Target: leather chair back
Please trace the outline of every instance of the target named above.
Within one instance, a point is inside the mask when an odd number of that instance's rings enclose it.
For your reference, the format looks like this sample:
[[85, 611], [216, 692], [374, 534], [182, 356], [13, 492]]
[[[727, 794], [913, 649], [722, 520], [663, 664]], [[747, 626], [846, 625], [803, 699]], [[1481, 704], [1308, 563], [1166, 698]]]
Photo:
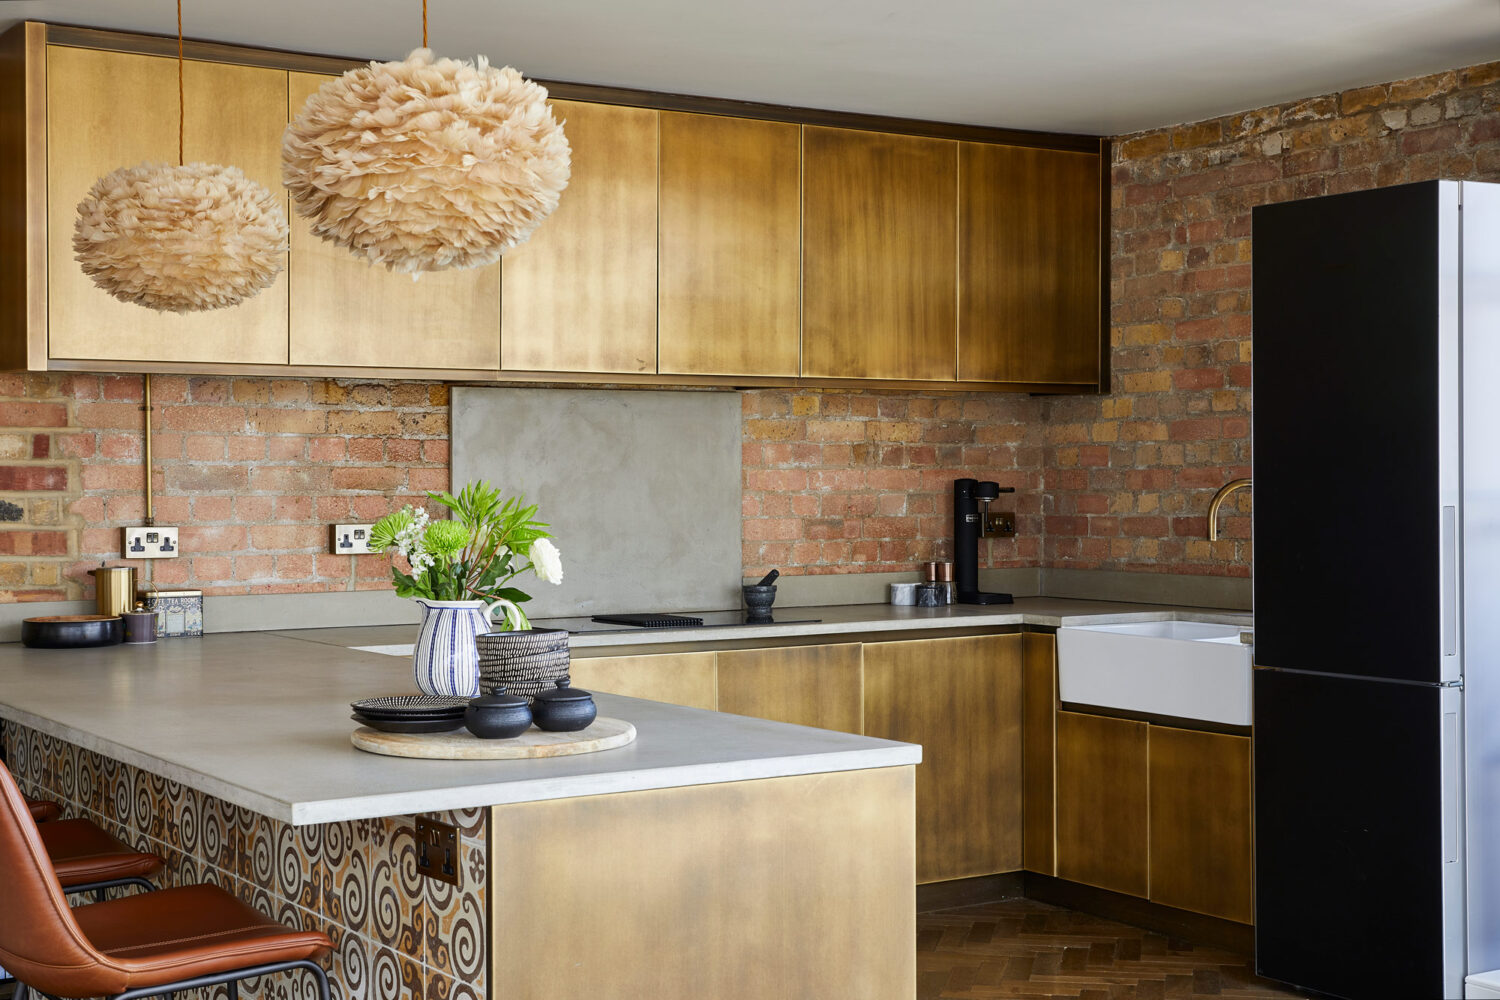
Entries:
[[0, 763], [0, 888], [0, 967], [38, 991], [64, 997], [89, 997], [122, 992], [129, 987], [126, 973], [100, 953], [87, 940], [77, 926], [25, 800], [7, 768]]

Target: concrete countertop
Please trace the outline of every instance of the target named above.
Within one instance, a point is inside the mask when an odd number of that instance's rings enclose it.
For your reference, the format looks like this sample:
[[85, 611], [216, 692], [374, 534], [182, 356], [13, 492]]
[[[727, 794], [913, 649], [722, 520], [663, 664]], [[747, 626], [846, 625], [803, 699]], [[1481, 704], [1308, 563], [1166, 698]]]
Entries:
[[[579, 650], [670, 644], [717, 643], [942, 629], [980, 629], [1024, 625], [1051, 627], [1165, 620], [1206, 621], [1252, 627], [1252, 614], [1230, 610], [1023, 596], [1010, 605], [928, 608], [874, 604], [776, 609], [777, 616], [784, 619], [820, 619], [816, 623], [724, 626], [696, 628], [644, 629], [573, 634], [570, 647]], [[415, 641], [416, 625], [294, 630], [277, 634], [308, 641], [346, 647], [385, 646], [406, 650]], [[536, 619], [535, 627], [574, 629], [591, 625], [588, 618]]]
[[412, 690], [409, 660], [268, 633], [233, 633], [158, 642], [76, 650], [29, 649], [18, 644], [0, 645], [0, 719], [35, 729], [282, 821], [300, 825], [647, 789], [912, 764], [922, 759], [918, 746], [604, 694], [598, 695], [599, 714], [625, 719], [637, 727], [638, 741], [624, 748], [580, 756], [509, 761], [424, 761], [365, 754], [349, 745], [351, 700]]

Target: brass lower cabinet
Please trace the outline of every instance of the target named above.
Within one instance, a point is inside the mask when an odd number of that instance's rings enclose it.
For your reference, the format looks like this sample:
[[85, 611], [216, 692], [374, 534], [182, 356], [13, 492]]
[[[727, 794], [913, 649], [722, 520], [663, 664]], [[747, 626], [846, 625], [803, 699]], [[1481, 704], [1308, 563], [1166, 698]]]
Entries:
[[865, 735], [923, 745], [923, 760], [917, 770], [917, 880], [922, 883], [1016, 871], [1022, 867], [1022, 634], [1000, 635], [872, 643], [865, 646]]
[[1063, 711], [1056, 716], [1056, 872], [1060, 878], [1144, 898], [1148, 891], [1148, 723]]
[[697, 652], [627, 656], [579, 657], [572, 660], [569, 669], [572, 684], [579, 688], [711, 710], [717, 707], [715, 656], [714, 652]]
[[718, 710], [724, 712], [857, 734], [863, 731], [861, 644], [853, 643], [724, 651], [718, 653]]
[[1251, 744], [1250, 737], [1185, 730], [1153, 724], [1150, 728], [1149, 769], [1150, 793], [1150, 900], [1168, 905], [1243, 923], [1252, 921], [1253, 879], [1252, 875]]
[[913, 767], [903, 766], [643, 791], [500, 806], [491, 809], [490, 981], [494, 995], [509, 1000], [660, 1000], [830, 998], [910, 1000], [916, 993]]

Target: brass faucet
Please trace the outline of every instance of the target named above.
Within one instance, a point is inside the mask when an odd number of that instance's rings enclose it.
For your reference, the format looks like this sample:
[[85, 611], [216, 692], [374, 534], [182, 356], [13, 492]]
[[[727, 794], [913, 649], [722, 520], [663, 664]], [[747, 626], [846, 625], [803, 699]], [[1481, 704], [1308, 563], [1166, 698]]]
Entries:
[[1208, 540], [1217, 541], [1219, 536], [1218, 529], [1218, 515], [1221, 507], [1231, 494], [1238, 490], [1252, 487], [1252, 478], [1243, 478], [1230, 481], [1218, 490], [1211, 501], [1208, 514]]

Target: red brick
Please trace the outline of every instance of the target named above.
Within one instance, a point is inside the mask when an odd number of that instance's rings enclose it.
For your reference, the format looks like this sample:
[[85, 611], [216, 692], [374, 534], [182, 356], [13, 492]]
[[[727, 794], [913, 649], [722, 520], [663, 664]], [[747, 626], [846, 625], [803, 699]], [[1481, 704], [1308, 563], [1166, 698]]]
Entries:
[[67, 489], [68, 477], [66, 468], [53, 466], [7, 466], [0, 466], [0, 491], [28, 492], [33, 491], [58, 492]]
[[0, 402], [0, 426], [21, 427], [58, 427], [65, 426], [67, 422], [67, 406], [63, 403], [39, 402], [12, 402]]

